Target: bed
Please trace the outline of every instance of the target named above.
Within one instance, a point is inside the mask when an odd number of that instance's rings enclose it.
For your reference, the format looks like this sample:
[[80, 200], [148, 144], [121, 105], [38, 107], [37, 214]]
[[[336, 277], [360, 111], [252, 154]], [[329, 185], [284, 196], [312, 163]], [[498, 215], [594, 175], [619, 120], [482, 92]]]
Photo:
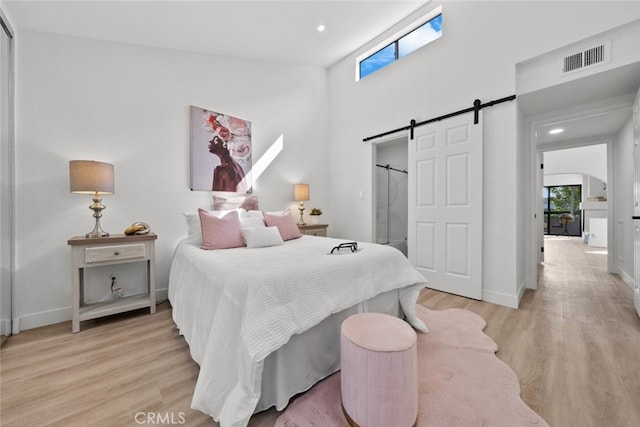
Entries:
[[383, 312], [405, 318], [417, 330], [426, 331], [426, 327], [417, 317], [414, 311], [419, 292], [427, 284], [423, 277], [396, 248], [359, 242], [357, 252], [341, 251], [330, 255], [332, 248], [346, 241], [306, 235], [285, 240], [280, 245], [261, 247], [238, 247], [204, 251], [198, 239], [186, 238], [176, 248], [171, 266], [168, 292], [174, 322], [189, 345], [191, 356], [200, 367], [191, 407], [209, 415], [223, 426], [245, 426], [253, 413], [275, 406], [279, 410], [284, 408], [291, 397], [310, 388], [315, 383], [339, 369], [339, 330], [342, 320], [354, 313], [365, 311]]

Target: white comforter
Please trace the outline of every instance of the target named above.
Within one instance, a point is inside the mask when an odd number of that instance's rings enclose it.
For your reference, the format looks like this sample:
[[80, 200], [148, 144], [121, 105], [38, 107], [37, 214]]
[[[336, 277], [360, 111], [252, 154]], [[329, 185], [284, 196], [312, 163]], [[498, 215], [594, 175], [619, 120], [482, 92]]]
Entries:
[[322, 237], [304, 236], [279, 246], [264, 248], [241, 248], [207, 251], [200, 249], [198, 244], [183, 241], [177, 247], [171, 268], [168, 293], [173, 309], [173, 319], [189, 344], [192, 358], [201, 366], [191, 406], [210, 415], [224, 426], [246, 426], [260, 397], [262, 370], [265, 358], [288, 341], [291, 336], [305, 331], [330, 315], [389, 290], [403, 288], [400, 293], [401, 305], [408, 320], [418, 330], [426, 331], [426, 327], [415, 315], [415, 305], [419, 292], [427, 284], [423, 277], [398, 250], [382, 245], [359, 243], [359, 252], [329, 256], [331, 248], [344, 241]]

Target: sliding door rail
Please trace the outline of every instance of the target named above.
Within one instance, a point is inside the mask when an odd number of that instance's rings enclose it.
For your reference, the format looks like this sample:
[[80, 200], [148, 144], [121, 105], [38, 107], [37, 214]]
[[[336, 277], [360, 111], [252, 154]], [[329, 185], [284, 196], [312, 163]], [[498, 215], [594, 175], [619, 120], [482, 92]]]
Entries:
[[473, 107], [467, 108], [419, 122], [413, 119], [410, 121], [410, 125], [384, 132], [379, 134], [364, 138], [363, 142], [382, 137], [395, 133], [408, 130], [410, 131], [410, 139], [414, 139], [413, 130], [416, 127], [439, 121], [470, 112], [474, 112], [474, 124], [477, 124], [479, 119], [479, 111], [484, 108], [493, 106], [505, 102], [511, 101], [516, 99], [516, 94], [484, 103], [483, 103], [478, 99], [474, 100]]

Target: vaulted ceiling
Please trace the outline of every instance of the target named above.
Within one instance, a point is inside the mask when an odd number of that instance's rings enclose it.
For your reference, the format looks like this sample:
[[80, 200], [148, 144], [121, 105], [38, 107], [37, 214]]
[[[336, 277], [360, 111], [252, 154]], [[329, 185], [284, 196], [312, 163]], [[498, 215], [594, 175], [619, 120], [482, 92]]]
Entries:
[[[147, 0], [130, 1], [124, 0], [97, 1], [93, 0], [1, 0], [14, 27], [32, 30], [127, 43], [243, 58], [278, 61], [326, 68], [343, 58], [428, 2], [403, 0], [353, 0], [349, 1], [327, 0], [233, 0], [177, 0], [169, 1]], [[324, 31], [317, 31], [320, 24], [326, 26]]]

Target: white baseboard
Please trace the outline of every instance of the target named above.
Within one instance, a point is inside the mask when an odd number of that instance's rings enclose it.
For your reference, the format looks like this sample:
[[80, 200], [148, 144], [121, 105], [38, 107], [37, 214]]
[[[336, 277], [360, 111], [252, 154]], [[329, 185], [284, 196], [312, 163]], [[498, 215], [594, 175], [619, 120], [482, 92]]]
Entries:
[[527, 289], [531, 289], [535, 290], [537, 288], [529, 286], [530, 282], [528, 278], [524, 278], [520, 283], [518, 287], [518, 303], [520, 302], [524, 294]]
[[482, 295], [483, 301], [505, 306], [512, 308], [518, 308], [519, 300], [521, 298], [517, 295], [507, 294], [489, 290], [483, 290]]
[[15, 334], [25, 330], [46, 326], [71, 320], [71, 306], [67, 307], [51, 310], [36, 313], [32, 313], [21, 316], [14, 320], [14, 324], [13, 333]]
[[[72, 316], [71, 311], [71, 306], [37, 313], [33, 313], [21, 316], [13, 321], [13, 329], [12, 333], [16, 334], [22, 331], [63, 322], [70, 321]], [[158, 303], [168, 300], [168, 288], [156, 290], [156, 300]]]
[[627, 273], [623, 269], [618, 266], [617, 265], [617, 270], [618, 274], [627, 285], [632, 289], [634, 289], [635, 282], [634, 278]]

